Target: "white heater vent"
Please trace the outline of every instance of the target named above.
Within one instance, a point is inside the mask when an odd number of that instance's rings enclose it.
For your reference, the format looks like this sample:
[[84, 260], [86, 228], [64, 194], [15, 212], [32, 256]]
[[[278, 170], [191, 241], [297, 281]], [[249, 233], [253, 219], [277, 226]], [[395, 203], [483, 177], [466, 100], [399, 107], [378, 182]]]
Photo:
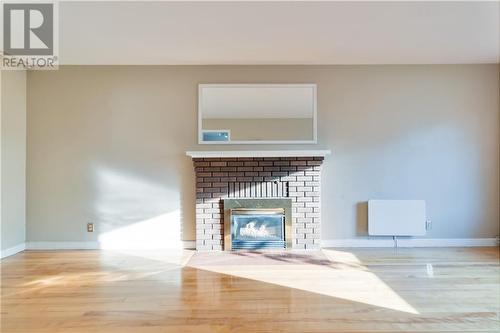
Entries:
[[370, 236], [423, 236], [426, 232], [426, 205], [424, 200], [368, 200], [368, 231]]

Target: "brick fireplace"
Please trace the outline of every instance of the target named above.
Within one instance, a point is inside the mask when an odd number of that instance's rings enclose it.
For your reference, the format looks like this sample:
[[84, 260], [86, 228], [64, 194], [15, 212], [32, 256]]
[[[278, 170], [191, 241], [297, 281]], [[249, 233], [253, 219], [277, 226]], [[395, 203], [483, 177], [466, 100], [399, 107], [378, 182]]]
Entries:
[[196, 180], [196, 249], [202, 251], [216, 251], [229, 248], [224, 246], [224, 199], [281, 199], [289, 199], [291, 203], [291, 248], [296, 249], [312, 249], [319, 248], [320, 242], [321, 218], [321, 170], [324, 157], [329, 151], [315, 151], [255, 151], [187, 152], [187, 155], [192, 157]]

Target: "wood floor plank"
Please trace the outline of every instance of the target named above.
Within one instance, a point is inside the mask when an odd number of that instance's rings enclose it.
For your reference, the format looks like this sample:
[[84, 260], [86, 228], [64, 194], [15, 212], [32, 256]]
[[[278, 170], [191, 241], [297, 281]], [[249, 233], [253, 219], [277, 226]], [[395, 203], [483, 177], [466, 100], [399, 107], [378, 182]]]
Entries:
[[195, 253], [191, 251], [168, 252], [72, 251], [26, 251], [1, 261], [1, 333], [87, 333], [118, 332], [122, 333], [193, 332], [500, 332], [500, 269], [498, 248], [427, 248], [422, 249], [324, 249], [320, 251], [270, 251]]

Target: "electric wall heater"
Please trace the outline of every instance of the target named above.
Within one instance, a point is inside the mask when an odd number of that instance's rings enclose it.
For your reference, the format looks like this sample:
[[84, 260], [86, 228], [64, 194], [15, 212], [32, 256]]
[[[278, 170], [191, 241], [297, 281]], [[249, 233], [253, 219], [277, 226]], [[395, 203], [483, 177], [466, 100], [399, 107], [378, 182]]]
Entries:
[[370, 236], [423, 236], [426, 232], [426, 205], [424, 200], [368, 200], [368, 232]]

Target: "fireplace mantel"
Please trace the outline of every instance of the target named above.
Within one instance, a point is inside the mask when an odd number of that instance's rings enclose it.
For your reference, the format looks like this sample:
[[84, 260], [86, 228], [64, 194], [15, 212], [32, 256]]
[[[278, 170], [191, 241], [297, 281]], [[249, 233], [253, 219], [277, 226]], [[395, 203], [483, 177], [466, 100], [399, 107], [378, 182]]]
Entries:
[[257, 157], [255, 158], [264, 157], [324, 157], [332, 152], [329, 150], [251, 150], [253, 151], [248, 150], [232, 151], [225, 150], [223, 151], [187, 151], [185, 155], [195, 158], [240, 158]]

